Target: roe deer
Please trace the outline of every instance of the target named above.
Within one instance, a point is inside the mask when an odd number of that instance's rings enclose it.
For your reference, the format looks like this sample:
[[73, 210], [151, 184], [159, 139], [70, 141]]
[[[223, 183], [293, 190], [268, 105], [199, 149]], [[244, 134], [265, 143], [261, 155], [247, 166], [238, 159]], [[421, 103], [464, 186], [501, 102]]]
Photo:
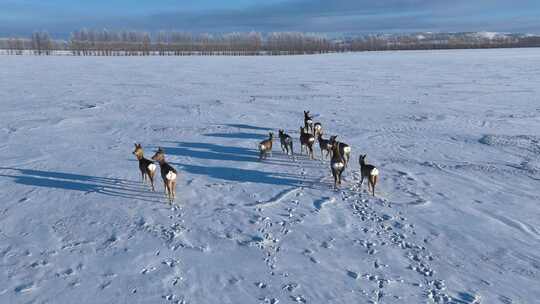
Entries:
[[[321, 152], [321, 160], [326, 159], [327, 159], [330, 154], [332, 151], [332, 145], [329, 139], [323, 139], [322, 135], [320, 132], [318, 135], [318, 141]], [[323, 158], [323, 151], [327, 152], [326, 153]]]
[[331, 136], [330, 138], [330, 142], [333, 146], [336, 145], [338, 146], [341, 156], [342, 155], [345, 165], [346, 166], [348, 165], [350, 158], [351, 151], [351, 147], [345, 143], [339, 142], [336, 140], [337, 136]]
[[142, 181], [145, 182], [147, 178], [149, 179], [152, 191], [155, 191], [154, 184], [154, 179], [157, 167], [152, 161], [145, 158], [143, 148], [140, 144], [135, 143], [135, 149], [132, 154], [134, 154], [139, 162], [139, 168], [141, 173]]
[[152, 160], [156, 161], [160, 164], [161, 174], [164, 183], [165, 189], [165, 193], [168, 199], [170, 204], [175, 200], [176, 194], [176, 189], [177, 171], [165, 161], [165, 153], [162, 148], [158, 148], [158, 151], [152, 156]]
[[340, 150], [338, 145], [332, 145], [332, 158], [330, 164], [331, 169], [333, 177], [334, 177], [334, 187], [336, 190], [340, 184], [341, 186], [341, 176], [346, 167], [344, 158], [343, 158]]
[[259, 160], [266, 159], [268, 154], [272, 155], [270, 154], [272, 153], [273, 137], [273, 133], [271, 132], [269, 132], [269, 138], [260, 142], [259, 144], [259, 148], [260, 154]]
[[315, 137], [311, 134], [304, 128], [301, 127], [300, 130], [301, 155], [305, 146], [306, 151], [308, 155], [311, 159], [314, 159], [313, 146], [313, 145], [315, 141]]
[[285, 133], [283, 129], [280, 129], [279, 131], [279, 135], [281, 146], [282, 151], [284, 151], [288, 156], [290, 151], [290, 155], [294, 155], [293, 148], [293, 142], [292, 137]]
[[372, 193], [372, 195], [375, 196], [375, 187], [378, 180], [379, 171], [375, 166], [368, 164], [366, 164], [365, 160], [367, 156], [366, 154], [360, 156], [359, 159], [361, 174], [360, 186], [361, 188], [364, 178], [368, 178], [368, 194], [371, 187]]
[[313, 120], [311, 116], [310, 115], [310, 111], [304, 111], [304, 127], [306, 130], [306, 132], [313, 132]]
[[318, 138], [318, 136], [323, 134], [322, 124], [318, 122], [316, 122], [313, 126], [313, 136], [314, 134], [315, 138]]

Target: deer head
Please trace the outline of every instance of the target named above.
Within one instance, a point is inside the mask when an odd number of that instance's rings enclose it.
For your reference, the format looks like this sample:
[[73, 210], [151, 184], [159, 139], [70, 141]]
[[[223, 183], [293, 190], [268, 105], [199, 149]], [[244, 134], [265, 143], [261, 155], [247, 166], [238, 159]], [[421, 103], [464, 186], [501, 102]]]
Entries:
[[164, 151], [160, 146], [156, 152], [155, 153], [153, 157], [152, 155], [152, 160], [156, 161], [161, 162], [165, 161], [165, 155]]
[[144, 152], [142, 147], [141, 144], [135, 143], [135, 150], [131, 153], [137, 157], [137, 159], [141, 159], [143, 156]]

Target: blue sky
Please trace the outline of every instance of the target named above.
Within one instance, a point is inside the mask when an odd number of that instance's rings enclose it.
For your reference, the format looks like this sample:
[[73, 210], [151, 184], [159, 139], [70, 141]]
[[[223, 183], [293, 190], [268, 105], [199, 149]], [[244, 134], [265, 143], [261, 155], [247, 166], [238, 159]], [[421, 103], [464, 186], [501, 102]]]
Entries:
[[0, 34], [27, 34], [35, 30], [46, 30], [56, 35], [66, 35], [73, 30], [85, 27], [98, 29], [175, 30], [220, 32], [235, 31], [297, 31], [339, 33], [408, 32], [425, 31], [491, 31], [540, 33], [540, 0], [322, 0], [140, 0], [96, 0], [80, 1], [58, 0], [0, 0]]

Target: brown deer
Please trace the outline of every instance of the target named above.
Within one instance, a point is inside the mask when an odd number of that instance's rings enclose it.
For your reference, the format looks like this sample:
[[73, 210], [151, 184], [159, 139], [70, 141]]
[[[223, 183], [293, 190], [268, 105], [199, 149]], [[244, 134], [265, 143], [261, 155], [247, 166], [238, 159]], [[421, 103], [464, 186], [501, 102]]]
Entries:
[[154, 184], [154, 179], [157, 167], [152, 161], [145, 158], [143, 149], [141, 144], [135, 143], [135, 149], [132, 154], [136, 156], [136, 157], [139, 162], [139, 168], [141, 173], [142, 181], [144, 182], [149, 179], [152, 191], [155, 191]]
[[349, 162], [350, 158], [351, 151], [351, 147], [348, 145], [344, 143], [336, 141], [337, 137], [337, 136], [331, 136], [330, 139], [330, 143], [333, 145], [337, 145], [345, 163], [345, 166], [347, 166]]
[[164, 183], [165, 189], [165, 193], [168, 199], [170, 204], [175, 200], [176, 194], [176, 189], [177, 171], [170, 165], [166, 162], [165, 157], [165, 153], [162, 148], [158, 148], [158, 150], [151, 159], [159, 163], [161, 171], [161, 175]]
[[[321, 152], [321, 160], [326, 159], [327, 159], [330, 154], [332, 151], [332, 145], [329, 139], [323, 139], [323, 137], [321, 133], [319, 133], [318, 136], [318, 141]], [[326, 153], [323, 158], [323, 151], [327, 152]]]
[[375, 187], [377, 183], [379, 174], [379, 170], [374, 166], [366, 163], [365, 160], [367, 156], [366, 154], [360, 156], [359, 159], [361, 174], [360, 186], [361, 188], [364, 178], [368, 178], [368, 193], [371, 187], [372, 195], [375, 196]]
[[283, 129], [280, 129], [279, 131], [279, 135], [281, 146], [282, 151], [284, 151], [288, 156], [290, 151], [290, 155], [294, 155], [293, 146], [293, 142], [292, 137], [285, 133]]
[[341, 184], [341, 176], [346, 167], [344, 158], [342, 156], [340, 149], [338, 145], [332, 145], [332, 158], [330, 164], [331, 169], [333, 177], [334, 177], [334, 188], [337, 189]]
[[269, 132], [269, 138], [260, 142], [259, 144], [259, 148], [260, 154], [259, 160], [266, 159], [268, 154], [272, 155], [270, 154], [272, 153], [273, 137], [273, 133], [271, 132]]
[[301, 155], [302, 153], [304, 148], [305, 148], [308, 155], [311, 159], [314, 159], [313, 146], [313, 145], [315, 141], [315, 137], [311, 134], [304, 128], [301, 127], [300, 130]]
[[314, 138], [318, 138], [318, 136], [323, 134], [322, 124], [318, 122], [315, 122], [313, 126], [313, 135], [316, 137]]
[[304, 111], [304, 127], [306, 130], [306, 132], [313, 132], [313, 120], [311, 116], [310, 115], [310, 111]]

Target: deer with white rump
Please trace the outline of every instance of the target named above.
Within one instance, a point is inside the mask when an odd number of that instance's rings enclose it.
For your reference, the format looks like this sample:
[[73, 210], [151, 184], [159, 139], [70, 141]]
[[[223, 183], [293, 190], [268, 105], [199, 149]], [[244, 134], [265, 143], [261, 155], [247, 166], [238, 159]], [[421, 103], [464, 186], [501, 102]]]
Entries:
[[323, 135], [323, 131], [322, 124], [319, 122], [317, 122], [313, 124], [313, 136], [314, 134], [315, 138], [318, 138], [319, 135]]
[[313, 145], [315, 141], [315, 137], [304, 128], [301, 127], [300, 130], [301, 155], [302, 154], [304, 147], [310, 159], [314, 159]]
[[339, 148], [339, 146], [334, 144], [333, 146], [332, 144], [332, 158], [330, 164], [331, 169], [333, 177], [334, 177], [334, 189], [338, 189], [338, 186], [342, 185], [341, 184], [341, 178], [342, 174], [346, 167], [344, 158], [343, 158]]
[[333, 146], [337, 146], [343, 158], [345, 166], [347, 166], [350, 159], [351, 149], [352, 148], [348, 145], [344, 143], [336, 141], [337, 137], [337, 136], [331, 136], [330, 138], [330, 142], [332, 145]]
[[372, 195], [375, 196], [375, 187], [377, 183], [379, 174], [379, 170], [374, 166], [365, 162], [365, 160], [367, 156], [366, 154], [359, 156], [359, 160], [361, 172], [360, 188], [361, 187], [363, 182], [364, 178], [367, 178], [368, 182], [368, 194], [370, 189], [371, 187]]
[[139, 168], [141, 173], [142, 181], [144, 182], [148, 179], [150, 183], [152, 191], [155, 191], [154, 184], [154, 179], [157, 167], [152, 161], [145, 158], [143, 149], [141, 144], [134, 143], [135, 149], [132, 154], [135, 155], [139, 163]]
[[162, 148], [158, 148], [158, 150], [151, 159], [159, 163], [161, 171], [161, 175], [164, 183], [165, 189], [165, 193], [168, 199], [171, 204], [175, 199], [176, 195], [176, 191], [177, 171], [170, 165], [166, 162], [165, 157], [165, 153]]
[[273, 137], [273, 133], [271, 132], [269, 132], [269, 138], [260, 142], [258, 147], [260, 152], [259, 160], [266, 159], [268, 154], [272, 155], [270, 154], [272, 153]]

